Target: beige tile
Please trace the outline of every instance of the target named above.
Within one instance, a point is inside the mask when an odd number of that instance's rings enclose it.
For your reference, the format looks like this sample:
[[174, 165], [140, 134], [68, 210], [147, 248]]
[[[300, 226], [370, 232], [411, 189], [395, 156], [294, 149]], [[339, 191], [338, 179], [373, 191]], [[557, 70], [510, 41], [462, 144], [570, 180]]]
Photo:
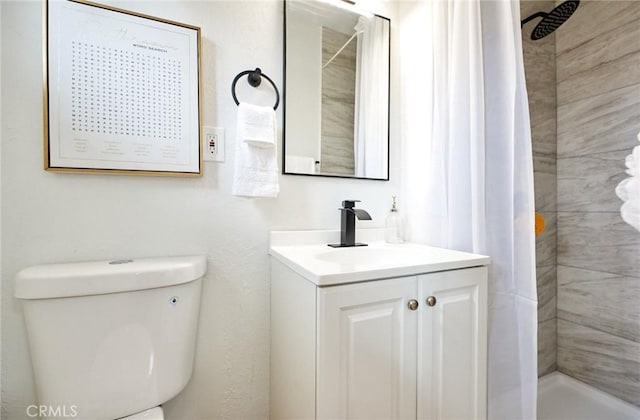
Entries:
[[340, 73], [339, 69], [331, 69], [323, 71], [322, 96], [323, 101], [329, 99], [341, 103], [351, 104], [352, 108], [355, 103], [355, 79]]
[[[355, 99], [356, 57], [356, 49], [357, 43], [353, 40], [327, 65], [322, 70], [322, 95], [342, 102], [354, 103]], [[322, 60], [323, 64], [327, 63], [343, 46], [351, 36], [323, 27], [322, 38], [323, 51], [322, 52]]]
[[557, 274], [558, 278], [558, 318], [570, 321], [640, 343], [640, 278], [620, 276], [608, 273], [577, 269], [569, 267], [558, 266]]
[[355, 69], [352, 69], [336, 66], [332, 63], [322, 71], [322, 94], [323, 98], [329, 98], [338, 101], [352, 104], [355, 103]]
[[[322, 70], [322, 93], [321, 128], [322, 137], [321, 144], [321, 171], [342, 174], [353, 174], [353, 153], [355, 82], [355, 58], [356, 44], [352, 41], [329, 65]], [[327, 28], [323, 28], [323, 62], [327, 62], [344, 44], [348, 40], [349, 36]]]
[[[532, 147], [535, 159], [536, 156], [549, 159], [555, 162], [556, 156], [557, 143], [556, 136], [556, 125], [555, 106], [553, 116], [549, 118], [545, 121], [531, 127], [532, 137]], [[555, 173], [555, 167], [553, 171], [547, 171], [550, 173]], [[529, 113], [534, 113], [531, 109]]]
[[577, 48], [581, 45], [600, 37], [605, 33], [610, 32], [631, 22], [638, 22], [640, 19], [640, 4], [637, 0], [625, 1], [582, 0], [579, 7], [569, 20], [556, 31], [556, 44], [557, 54], [561, 54], [569, 50]]
[[530, 109], [531, 125], [534, 126], [549, 120], [555, 120], [556, 108], [556, 79], [555, 56], [555, 49], [552, 37], [548, 37], [540, 41], [532, 41], [527, 38], [523, 39], [523, 56], [528, 99]]
[[557, 188], [558, 211], [618, 212], [622, 203], [615, 193], [615, 188], [621, 180], [627, 178], [625, 162], [626, 156], [631, 153], [631, 149], [602, 153], [585, 156], [562, 158], [558, 159]]
[[339, 137], [323, 136], [321, 143], [321, 164], [320, 171], [323, 173], [328, 173], [346, 175], [354, 175], [354, 161], [353, 144], [352, 139], [344, 138]]
[[[613, 90], [640, 83], [640, 50], [621, 56], [614, 60], [601, 63], [596, 63], [593, 67], [584, 69], [558, 79], [557, 92], [558, 105], [562, 105], [601, 94]], [[558, 68], [564, 64], [559, 62]]]
[[350, 139], [351, 148], [353, 147], [354, 129], [354, 105], [324, 98], [323, 97], [321, 115], [321, 136], [344, 137]]
[[[323, 63], [325, 63], [339, 51], [345, 44], [351, 38], [352, 34], [346, 34], [327, 27], [322, 27], [322, 47]], [[344, 60], [343, 63], [347, 63], [346, 66], [351, 66], [350, 62], [355, 59], [357, 47], [354, 38], [334, 59], [331, 63], [339, 62], [339, 60]]]
[[637, 135], [640, 124], [640, 84], [613, 91], [558, 107], [558, 157], [582, 156], [591, 154], [629, 149], [637, 144]]
[[[555, 174], [556, 147], [556, 103], [555, 62], [555, 45], [552, 37], [541, 41], [533, 41], [529, 39], [530, 30], [534, 27], [537, 22], [531, 22], [523, 31], [523, 50], [531, 127], [534, 163], [534, 171]], [[539, 11], [552, 9], [555, 4], [551, 1], [524, 1], [520, 3], [522, 18]], [[538, 209], [550, 210], [555, 209], [555, 205], [547, 206], [546, 204]], [[536, 184], [543, 191], [546, 186]]]
[[[553, 8], [555, 4], [554, 0], [522, 0], [520, 3], [521, 20], [532, 14], [536, 12], [542, 11], [547, 12]], [[532, 21], [531, 24], [535, 25], [537, 22]]]
[[[555, 173], [541, 172], [534, 169], [534, 182], [535, 204], [535, 208], [537, 212], [555, 212], [557, 207], [556, 201], [557, 197], [556, 187], [557, 183]], [[541, 166], [541, 160], [534, 157], [534, 166]]]
[[628, 340], [587, 327], [559, 319], [557, 325], [557, 358], [558, 370], [624, 400], [636, 405], [640, 405], [640, 343]]
[[640, 20], [627, 23], [588, 41], [580, 44], [574, 48], [562, 52], [557, 55], [557, 94], [558, 104], [562, 105], [623, 87], [640, 83]]
[[538, 376], [541, 377], [556, 370], [556, 319], [552, 319], [538, 323]]
[[[530, 110], [531, 127], [535, 127], [549, 121], [555, 121], [556, 117], [556, 89], [554, 68], [551, 68], [547, 74], [541, 73], [535, 73], [541, 80], [537, 83], [533, 83], [527, 79], [527, 88], [528, 102]], [[534, 72], [540, 70], [534, 67], [537, 65], [534, 63], [530, 66], [535, 68]]]
[[536, 236], [536, 267], [552, 266], [556, 264], [556, 246], [557, 224], [556, 214], [553, 212], [541, 212], [541, 214], [545, 219], [545, 230], [540, 235]]
[[640, 234], [632, 227], [623, 221], [619, 213], [606, 213], [558, 212], [558, 236], [557, 263], [566, 266], [613, 273], [627, 276], [640, 277]]
[[556, 159], [555, 155], [540, 153], [536, 153], [534, 150], [533, 161], [534, 167], [534, 171], [542, 173], [550, 174], [555, 176], [557, 170], [557, 166]]
[[538, 316], [538, 322], [541, 322], [556, 318], [556, 290], [557, 286], [556, 275], [556, 265], [543, 267], [537, 267]]

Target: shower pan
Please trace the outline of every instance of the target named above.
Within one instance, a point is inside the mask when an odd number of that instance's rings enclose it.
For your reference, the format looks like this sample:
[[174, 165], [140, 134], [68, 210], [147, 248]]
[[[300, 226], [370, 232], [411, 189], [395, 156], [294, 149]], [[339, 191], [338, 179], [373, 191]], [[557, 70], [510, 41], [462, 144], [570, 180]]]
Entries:
[[640, 94], [640, 50], [636, 41], [640, 38], [640, 2], [632, 1], [521, 1], [522, 41], [533, 142], [536, 209], [546, 220], [547, 229], [536, 238], [538, 305], [538, 419], [598, 419], [640, 419], [640, 278], [640, 234], [622, 218], [620, 210], [623, 203], [616, 194], [616, 186], [629, 176], [625, 160], [638, 145]]

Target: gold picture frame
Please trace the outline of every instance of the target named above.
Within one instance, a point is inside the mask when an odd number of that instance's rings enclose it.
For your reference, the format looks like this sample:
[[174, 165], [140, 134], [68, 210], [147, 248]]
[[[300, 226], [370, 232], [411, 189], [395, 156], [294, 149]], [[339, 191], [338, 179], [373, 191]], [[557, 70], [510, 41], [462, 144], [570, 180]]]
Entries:
[[44, 170], [54, 172], [120, 174], [198, 177], [202, 175], [203, 161], [201, 142], [201, 31], [199, 27], [82, 0], [43, 1], [43, 80]]

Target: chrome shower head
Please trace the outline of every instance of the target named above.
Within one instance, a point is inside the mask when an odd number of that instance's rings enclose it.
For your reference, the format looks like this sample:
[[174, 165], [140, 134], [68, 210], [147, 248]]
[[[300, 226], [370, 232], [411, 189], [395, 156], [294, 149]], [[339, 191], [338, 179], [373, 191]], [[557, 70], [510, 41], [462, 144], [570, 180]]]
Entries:
[[560, 26], [569, 19], [579, 6], [580, 2], [579, 0], [567, 0], [556, 7], [548, 13], [542, 12], [538, 12], [528, 17], [521, 21], [521, 26], [538, 17], [542, 17], [542, 19], [535, 27], [531, 34], [531, 40], [538, 40], [552, 33]]

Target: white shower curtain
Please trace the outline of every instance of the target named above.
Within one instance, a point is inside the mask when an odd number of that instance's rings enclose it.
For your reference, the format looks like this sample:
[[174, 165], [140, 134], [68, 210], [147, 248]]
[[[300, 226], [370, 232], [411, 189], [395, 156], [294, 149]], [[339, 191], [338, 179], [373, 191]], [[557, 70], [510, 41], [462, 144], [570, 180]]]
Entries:
[[535, 271], [534, 202], [531, 140], [521, 43], [519, 5], [515, 0], [434, 0], [429, 2], [406, 5], [400, 43], [406, 47], [413, 41], [414, 52], [403, 54], [403, 76], [405, 157], [404, 190], [407, 212], [407, 237], [413, 241], [489, 255], [492, 261], [489, 271], [489, 347], [488, 418], [493, 419], [535, 419], [537, 388], [537, 301]]
[[389, 76], [389, 42], [388, 21], [374, 16], [361, 16], [354, 29], [357, 33], [356, 81], [355, 94], [354, 129], [354, 146], [355, 176], [359, 177], [380, 178], [387, 178], [388, 134], [388, 118], [389, 88], [388, 84]]

